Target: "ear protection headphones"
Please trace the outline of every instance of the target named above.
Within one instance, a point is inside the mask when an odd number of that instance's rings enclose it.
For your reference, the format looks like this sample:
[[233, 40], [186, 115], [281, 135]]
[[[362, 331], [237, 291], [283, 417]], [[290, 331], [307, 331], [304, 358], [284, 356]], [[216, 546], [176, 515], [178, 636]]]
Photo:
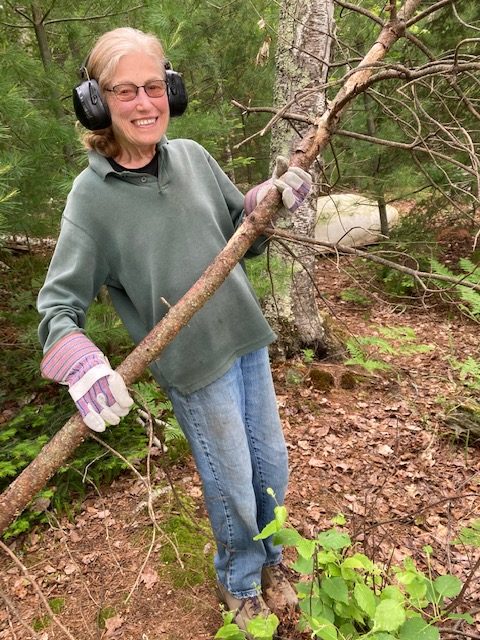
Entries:
[[[86, 67], [88, 62], [88, 58], [79, 70], [82, 80], [73, 90], [73, 104], [76, 115], [81, 124], [89, 130], [98, 130], [106, 128], [112, 124], [108, 106], [102, 95], [97, 80], [90, 78]], [[171, 118], [182, 115], [187, 108], [188, 98], [182, 76], [172, 69], [170, 62], [165, 61], [166, 77], [166, 86]]]

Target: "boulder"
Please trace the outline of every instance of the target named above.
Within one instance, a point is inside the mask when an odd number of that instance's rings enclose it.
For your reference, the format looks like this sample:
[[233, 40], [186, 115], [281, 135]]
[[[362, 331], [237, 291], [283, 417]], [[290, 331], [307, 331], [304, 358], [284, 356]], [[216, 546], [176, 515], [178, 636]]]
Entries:
[[[334, 194], [318, 198], [317, 203], [317, 219], [315, 231], [315, 240], [341, 244], [351, 247], [359, 247], [377, 242], [380, 237], [380, 222], [378, 205], [376, 201], [358, 194]], [[399, 211], [391, 205], [386, 205], [389, 228], [393, 227], [399, 220]], [[326, 248], [326, 252], [331, 250]]]

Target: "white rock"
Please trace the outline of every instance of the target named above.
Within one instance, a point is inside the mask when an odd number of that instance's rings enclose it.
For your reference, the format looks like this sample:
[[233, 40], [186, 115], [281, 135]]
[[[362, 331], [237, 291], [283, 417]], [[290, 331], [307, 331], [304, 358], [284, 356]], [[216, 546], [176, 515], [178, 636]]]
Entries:
[[[378, 205], [376, 201], [357, 194], [333, 194], [329, 196], [320, 197], [317, 201], [317, 220], [315, 232], [315, 240], [333, 243], [337, 243], [352, 247], [359, 247], [377, 242], [380, 237], [380, 221]], [[387, 204], [386, 209], [389, 228], [393, 227], [399, 220], [399, 211], [394, 207]], [[332, 249], [325, 249], [326, 253]]]

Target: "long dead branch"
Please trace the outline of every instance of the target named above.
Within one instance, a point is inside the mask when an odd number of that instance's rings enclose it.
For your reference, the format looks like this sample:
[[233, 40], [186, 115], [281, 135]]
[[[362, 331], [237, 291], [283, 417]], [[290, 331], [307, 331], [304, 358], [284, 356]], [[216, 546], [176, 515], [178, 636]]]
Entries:
[[[148, 365], [157, 358], [163, 350], [189, 321], [196, 312], [204, 306], [225, 280], [256, 238], [261, 235], [275, 216], [280, 204], [280, 196], [273, 187], [259, 206], [248, 217], [221, 252], [198, 280], [191, 288], [120, 365], [118, 370], [128, 386], [138, 379]], [[381, 31], [378, 38], [357, 69], [357, 73], [350, 76], [325, 113], [319, 117], [291, 156], [291, 165], [308, 169], [328, 144], [343, 112], [356, 95], [362, 91], [372, 73], [370, 65], [382, 60], [391, 47], [405, 32], [405, 22], [413, 15], [422, 0], [407, 0], [395, 19], [388, 22]], [[42, 450], [33, 462], [17, 477], [0, 497], [0, 534], [6, 528], [87, 436], [89, 431], [79, 414], [75, 414]]]
[[271, 231], [266, 231], [271, 238], [282, 238], [286, 240], [300, 244], [307, 244], [321, 248], [325, 248], [337, 253], [359, 257], [383, 265], [410, 276], [416, 280], [423, 289], [428, 289], [423, 280], [431, 280], [448, 283], [455, 287], [461, 286], [476, 291], [480, 292], [480, 284], [471, 282], [466, 279], [470, 274], [465, 274], [457, 277], [414, 269], [360, 249], [339, 243], [333, 243], [314, 239], [307, 236], [292, 233], [281, 229], [276, 228]]

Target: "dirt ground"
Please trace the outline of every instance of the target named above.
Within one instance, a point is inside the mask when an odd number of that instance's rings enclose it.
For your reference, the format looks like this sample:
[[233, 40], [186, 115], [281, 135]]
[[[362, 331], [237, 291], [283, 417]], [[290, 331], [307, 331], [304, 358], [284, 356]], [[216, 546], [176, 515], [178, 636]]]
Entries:
[[[290, 458], [291, 479], [287, 501], [291, 524], [303, 534], [315, 536], [340, 511], [347, 517], [349, 533], [372, 558], [399, 561], [410, 553], [420, 562], [422, 546], [433, 546], [433, 570], [439, 573], [451, 572], [465, 580], [477, 555], [450, 544], [461, 526], [480, 516], [480, 445], [455, 439], [445, 426], [446, 403], [461, 403], [462, 389], [447, 363], [452, 359], [479, 358], [478, 325], [443, 308], [402, 307], [377, 300], [368, 307], [342, 300], [339, 292], [353, 285], [336, 260], [322, 259], [318, 265], [318, 283], [331, 314], [344, 333], [360, 336], [373, 335], [373, 326], [414, 328], [417, 343], [433, 345], [429, 352], [403, 356], [383, 356], [393, 366], [389, 371], [369, 374], [359, 369], [352, 386], [351, 367], [337, 363], [295, 361], [274, 364], [274, 377]], [[196, 640], [212, 638], [222, 622], [211, 567], [213, 548], [205, 523], [200, 482], [189, 457], [170, 470], [177, 491], [186, 498], [198, 527], [191, 530], [192, 540], [196, 540], [196, 556], [180, 545], [176, 529], [169, 526], [181, 512], [169, 487], [153, 502], [158, 526], [153, 529], [147, 508], [140, 506], [146, 501], [145, 485], [132, 471], [111, 484], [91, 491], [76, 515], [55, 520], [8, 545], [26, 566], [35, 584], [3, 553], [1, 558], [0, 640], [57, 640], [68, 637], [83, 640], [110, 638], [125, 640]], [[469, 610], [477, 610], [476, 619], [480, 630], [480, 581], [478, 574], [469, 585]], [[42, 597], [61, 604], [57, 619], [71, 635], [46, 619]], [[280, 638], [308, 638], [295, 631], [293, 619], [283, 621]], [[319, 368], [333, 384], [329, 390], [315, 389]], [[166, 485], [162, 470], [152, 459], [157, 484]]]

